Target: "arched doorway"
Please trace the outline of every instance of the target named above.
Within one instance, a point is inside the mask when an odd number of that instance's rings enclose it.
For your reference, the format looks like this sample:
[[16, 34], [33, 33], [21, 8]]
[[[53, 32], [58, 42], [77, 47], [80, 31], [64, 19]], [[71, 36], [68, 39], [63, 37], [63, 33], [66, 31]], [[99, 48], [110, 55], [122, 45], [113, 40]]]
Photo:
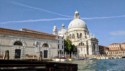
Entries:
[[48, 58], [48, 51], [49, 45], [46, 43], [45, 42], [42, 46], [42, 48], [45, 48], [43, 52], [44, 56], [42, 57], [47, 58]]
[[[15, 49], [15, 59], [20, 59], [21, 57], [21, 49]], [[15, 41], [13, 45], [16, 46], [23, 46], [22, 42], [20, 41]]]

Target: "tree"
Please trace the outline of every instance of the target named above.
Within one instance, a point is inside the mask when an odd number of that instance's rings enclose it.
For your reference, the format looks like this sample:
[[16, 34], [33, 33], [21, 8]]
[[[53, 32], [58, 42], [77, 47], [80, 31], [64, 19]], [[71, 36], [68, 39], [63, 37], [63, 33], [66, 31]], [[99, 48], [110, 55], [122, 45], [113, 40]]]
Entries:
[[68, 54], [70, 54], [70, 59], [72, 55], [71, 56], [72, 52], [74, 55], [77, 51], [76, 46], [72, 44], [72, 43], [69, 39], [65, 39], [67, 40], [64, 40], [64, 47], [65, 45], [64, 51]]
[[73, 54], [77, 54], [77, 49], [75, 45], [72, 45], [72, 50]]

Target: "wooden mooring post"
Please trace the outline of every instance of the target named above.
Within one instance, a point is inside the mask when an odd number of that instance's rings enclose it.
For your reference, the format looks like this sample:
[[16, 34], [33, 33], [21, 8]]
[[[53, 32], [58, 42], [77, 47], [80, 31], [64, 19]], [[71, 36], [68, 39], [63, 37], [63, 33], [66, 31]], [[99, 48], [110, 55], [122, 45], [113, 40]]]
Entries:
[[63, 63], [52, 62], [42, 61], [37, 61], [23, 60], [0, 60], [0, 71], [77, 71], [78, 68], [77, 64]]

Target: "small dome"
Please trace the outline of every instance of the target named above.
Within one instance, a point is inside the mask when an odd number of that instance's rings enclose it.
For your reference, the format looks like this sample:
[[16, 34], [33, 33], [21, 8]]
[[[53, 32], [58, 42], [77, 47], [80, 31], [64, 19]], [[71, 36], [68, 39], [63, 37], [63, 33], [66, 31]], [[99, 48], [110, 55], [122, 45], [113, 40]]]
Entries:
[[80, 19], [78, 11], [75, 11], [74, 18], [70, 23], [68, 27], [68, 29], [75, 28], [87, 28], [86, 25], [86, 23], [82, 20]]
[[66, 35], [64, 34], [68, 31], [65, 29], [65, 25], [63, 24], [62, 23], [62, 27], [61, 30], [57, 33], [60, 35]]
[[65, 35], [65, 34], [67, 30], [66, 29], [62, 29], [59, 31], [59, 35]]

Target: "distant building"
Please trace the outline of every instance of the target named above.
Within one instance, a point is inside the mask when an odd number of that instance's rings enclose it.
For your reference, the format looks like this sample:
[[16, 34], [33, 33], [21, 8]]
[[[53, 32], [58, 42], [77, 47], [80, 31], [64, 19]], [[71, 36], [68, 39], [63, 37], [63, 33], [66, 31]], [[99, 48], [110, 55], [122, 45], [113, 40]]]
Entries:
[[78, 55], [82, 57], [82, 56], [89, 55], [98, 55], [99, 53], [98, 39], [94, 36], [90, 34], [87, 26], [85, 22], [81, 19], [80, 18], [79, 12], [77, 10], [74, 15], [74, 19], [69, 23], [68, 29], [65, 29], [64, 23], [63, 25], [62, 23], [62, 28], [58, 31], [56, 26], [54, 26], [53, 30], [53, 34], [56, 35], [58, 35], [65, 39], [69, 38], [67, 39], [71, 40], [72, 43], [77, 47]]
[[113, 43], [108, 46], [109, 48], [109, 52], [108, 50], [107, 55], [114, 56], [125, 56], [125, 43]]
[[99, 51], [101, 55], [108, 55], [106, 54], [109, 49], [108, 47], [99, 45]]
[[121, 43], [121, 49], [125, 51], [125, 42], [123, 43]]
[[[9, 59], [51, 59], [53, 57], [57, 56], [61, 54], [63, 54], [63, 47], [64, 49], [63, 41], [59, 39], [61, 38], [58, 36], [56, 36], [51, 34], [35, 31], [26, 29], [16, 30], [8, 29], [0, 28], [0, 58], [7, 58], [5, 57], [9, 56]], [[63, 44], [60, 44], [61, 43]]]

